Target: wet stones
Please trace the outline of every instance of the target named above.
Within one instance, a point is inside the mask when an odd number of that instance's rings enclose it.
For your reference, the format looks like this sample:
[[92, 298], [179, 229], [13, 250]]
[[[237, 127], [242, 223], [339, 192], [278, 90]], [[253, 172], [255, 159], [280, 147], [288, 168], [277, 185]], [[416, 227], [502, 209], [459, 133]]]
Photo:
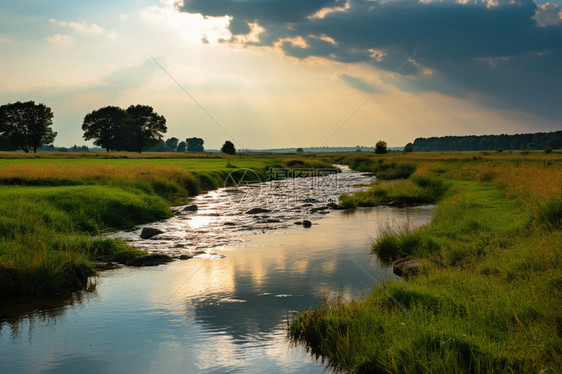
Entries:
[[144, 266], [155, 266], [167, 263], [173, 261], [173, 260], [170, 256], [162, 254], [148, 254], [145, 256], [139, 257], [126, 262], [126, 265], [139, 267]]
[[164, 233], [164, 231], [154, 228], [148, 227], [144, 227], [146, 228], [143, 228], [141, 233], [140, 235], [142, 239], [148, 239], [160, 234]]
[[189, 205], [183, 208], [183, 212], [196, 212], [198, 210], [198, 206], [194, 204], [190, 205]]
[[254, 214], [267, 213], [272, 211], [270, 209], [260, 208], [253, 208], [247, 211], [246, 210], [246, 214]]

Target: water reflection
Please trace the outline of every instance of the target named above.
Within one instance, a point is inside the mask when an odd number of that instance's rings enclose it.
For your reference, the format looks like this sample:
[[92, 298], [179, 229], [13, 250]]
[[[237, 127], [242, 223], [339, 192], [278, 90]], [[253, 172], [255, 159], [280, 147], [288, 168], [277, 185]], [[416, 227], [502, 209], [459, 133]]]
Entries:
[[310, 357], [301, 346], [289, 346], [285, 338], [286, 320], [295, 311], [303, 311], [320, 304], [325, 294], [343, 292], [345, 298], [357, 297], [371, 289], [372, 279], [359, 270], [355, 262], [359, 261], [376, 280], [396, 277], [370, 253], [370, 243], [386, 226], [416, 226], [429, 222], [432, 214], [432, 207], [400, 208], [382, 208], [360, 209], [351, 213], [339, 211], [326, 215], [308, 230], [296, 225], [282, 229], [270, 230], [258, 235], [240, 236], [236, 243], [212, 249], [225, 257], [218, 259], [197, 258], [152, 268], [131, 269], [125, 268], [104, 272], [98, 282], [97, 293], [86, 293], [70, 301], [56, 301], [50, 306], [43, 305], [32, 312], [3, 308], [0, 330], [0, 372], [51, 372], [64, 373], [87, 372], [110, 373], [135, 372], [204, 372], [217, 373], [231, 372], [250, 373], [277, 372], [322, 373], [326, 367]]

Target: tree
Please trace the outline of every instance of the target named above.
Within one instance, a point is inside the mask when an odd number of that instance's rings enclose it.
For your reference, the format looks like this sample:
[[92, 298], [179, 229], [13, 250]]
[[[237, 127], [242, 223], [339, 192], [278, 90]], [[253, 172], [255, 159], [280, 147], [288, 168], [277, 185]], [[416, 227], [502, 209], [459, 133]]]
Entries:
[[144, 149], [153, 146], [162, 140], [163, 134], [167, 131], [166, 120], [163, 116], [157, 114], [151, 106], [143, 105], [132, 105], [126, 110], [128, 117], [125, 122], [126, 144], [125, 150], [129, 151], [140, 152]]
[[204, 140], [200, 138], [194, 137], [190, 138], [186, 139], [187, 148], [187, 152], [204, 152]]
[[8, 137], [3, 135], [0, 135], [0, 151], [14, 151], [18, 149], [18, 147], [14, 145]]
[[186, 152], [186, 142], [183, 141], [179, 143], [177, 147], [177, 152]]
[[170, 138], [165, 141], [165, 150], [168, 152], [175, 152], [178, 146], [178, 143], [179, 139], [174, 137]]
[[381, 140], [380, 140], [376, 143], [375, 148], [375, 153], [378, 154], [386, 154], [387, 152], [387, 144], [385, 141]]
[[413, 147], [412, 143], [408, 143], [404, 148], [403, 151], [406, 152], [413, 152]]
[[94, 139], [94, 144], [105, 148], [108, 152], [114, 150], [122, 150], [140, 152], [144, 149], [158, 145], [162, 140], [162, 134], [166, 132], [166, 121], [164, 117], [157, 114], [151, 106], [137, 105], [131, 105], [126, 111], [119, 107], [111, 106], [101, 108], [90, 113], [85, 117], [82, 127], [84, 134], [83, 136], [85, 140]]
[[84, 133], [83, 138], [86, 140], [94, 139], [94, 145], [106, 148], [107, 152], [114, 150], [125, 150], [126, 137], [124, 125], [128, 117], [127, 112], [119, 107], [111, 106], [107, 106], [91, 112], [85, 116], [82, 126]]
[[37, 104], [33, 101], [23, 102], [17, 102], [0, 106], [0, 135], [6, 143], [20, 148], [27, 154], [32, 148], [35, 154], [37, 149], [45, 144], [49, 144], [53, 142], [57, 134], [51, 129], [53, 114], [50, 108], [43, 104]]
[[297, 148], [296, 151], [298, 153], [303, 153], [304, 152], [303, 148]]
[[233, 143], [229, 141], [225, 141], [224, 145], [221, 148], [221, 152], [226, 153], [224, 154], [234, 155], [236, 152], [235, 148]]
[[165, 142], [163, 141], [161, 141], [148, 148], [145, 148], [144, 151], [149, 152], [165, 152], [166, 150]]

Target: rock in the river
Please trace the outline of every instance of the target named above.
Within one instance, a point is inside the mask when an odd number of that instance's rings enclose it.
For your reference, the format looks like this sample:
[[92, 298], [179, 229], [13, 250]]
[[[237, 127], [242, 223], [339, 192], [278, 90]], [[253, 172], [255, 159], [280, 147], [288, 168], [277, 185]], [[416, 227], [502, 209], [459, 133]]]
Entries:
[[183, 260], [187, 260], [192, 258], [194, 257], [186, 254], [183, 254], [179, 256], [178, 255], [178, 259]]
[[253, 208], [247, 211], [246, 210], [246, 214], [253, 214], [266, 213], [271, 212], [271, 210], [263, 208]]
[[328, 207], [332, 209], [338, 210], [339, 209], [343, 209], [336, 203], [331, 202], [327, 204]]
[[140, 235], [142, 239], [147, 239], [152, 238], [152, 237], [165, 232], [155, 228], [146, 227], [145, 229], [144, 227]]
[[406, 277], [416, 274], [418, 272], [422, 265], [421, 261], [418, 260], [400, 259], [393, 262], [393, 273], [399, 276]]
[[228, 221], [229, 222], [224, 222], [223, 225], [226, 226], [235, 226], [236, 224], [236, 223]]
[[155, 266], [167, 263], [173, 261], [173, 260], [170, 256], [162, 254], [147, 254], [147, 255], [130, 260], [126, 264], [130, 266]]
[[303, 220], [303, 222], [302, 223], [304, 228], [310, 228], [312, 226], [312, 222], [308, 220]]
[[183, 211], [186, 212], [194, 212], [198, 210], [198, 206], [194, 204], [190, 205], [189, 205], [183, 208]]
[[310, 209], [310, 212], [314, 213], [322, 211], [328, 209], [328, 206], [322, 206], [318, 207], [314, 207]]

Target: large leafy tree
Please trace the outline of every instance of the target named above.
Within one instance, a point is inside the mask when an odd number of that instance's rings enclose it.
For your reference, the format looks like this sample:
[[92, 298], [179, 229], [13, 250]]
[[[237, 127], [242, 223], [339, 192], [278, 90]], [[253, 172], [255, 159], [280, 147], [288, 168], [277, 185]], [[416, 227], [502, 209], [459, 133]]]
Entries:
[[234, 155], [236, 152], [234, 145], [231, 141], [225, 141], [225, 142], [221, 148], [221, 152], [222, 152], [226, 154]]
[[128, 117], [127, 112], [121, 108], [113, 106], [107, 106], [94, 111], [86, 115], [83, 122], [82, 128], [84, 132], [83, 138], [86, 140], [93, 140], [95, 145], [105, 148], [108, 152], [114, 150], [121, 150], [125, 149], [126, 137], [124, 125]]
[[186, 152], [186, 142], [183, 141], [178, 144], [177, 149], [176, 151], [179, 152]]
[[193, 138], [187, 138], [186, 140], [187, 148], [187, 152], [204, 152], [204, 140], [200, 138], [196, 137], [191, 137]]
[[174, 152], [176, 151], [178, 147], [178, 143], [179, 139], [175, 137], [174, 137], [167, 139], [165, 142], [165, 150], [168, 152]]
[[23, 102], [18, 102], [0, 106], [0, 137], [7, 143], [20, 148], [27, 153], [31, 150], [35, 152], [43, 145], [52, 143], [58, 134], [51, 129], [53, 114], [50, 108], [43, 104], [37, 104], [33, 101]]
[[128, 118], [125, 124], [127, 139], [126, 150], [130, 151], [141, 152], [142, 149], [150, 147], [162, 141], [163, 135], [167, 130], [165, 116], [158, 115], [151, 106], [141, 105], [131, 105], [127, 110]]
[[155, 112], [152, 107], [143, 105], [132, 105], [126, 110], [118, 107], [110, 106], [98, 109], [85, 116], [82, 128], [84, 131], [84, 139], [89, 140], [94, 139], [94, 144], [107, 149], [107, 151], [122, 150], [140, 152], [144, 149], [156, 146], [162, 142], [162, 135], [167, 131], [165, 118]]

